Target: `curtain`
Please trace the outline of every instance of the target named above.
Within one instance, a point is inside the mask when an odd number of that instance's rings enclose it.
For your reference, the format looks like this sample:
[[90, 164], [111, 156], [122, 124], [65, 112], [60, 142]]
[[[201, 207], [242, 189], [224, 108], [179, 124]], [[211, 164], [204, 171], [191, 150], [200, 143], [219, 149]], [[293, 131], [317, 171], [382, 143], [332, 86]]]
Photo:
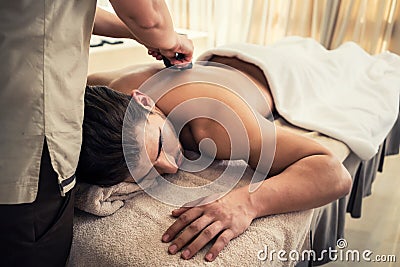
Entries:
[[346, 41], [355, 41], [367, 51], [372, 54], [378, 53], [388, 49], [394, 50], [399, 49], [396, 44], [400, 43], [400, 33], [394, 29], [394, 24], [400, 26], [399, 18], [400, 0], [166, 0], [171, 12], [176, 27], [208, 32], [210, 47], [236, 42], [248, 42], [258, 44], [268, 44], [276, 41], [285, 36], [294, 35], [314, 38], [329, 49], [335, 48]]
[[[394, 12], [394, 16], [391, 23], [395, 26], [393, 26], [393, 32], [392, 30], [391, 36], [387, 42], [388, 43], [389, 43], [388, 47], [390, 51], [397, 53], [399, 56], [400, 54], [400, 7], [397, 6], [397, 9], [395, 10], [391, 10]], [[396, 4], [399, 5], [398, 3]]]

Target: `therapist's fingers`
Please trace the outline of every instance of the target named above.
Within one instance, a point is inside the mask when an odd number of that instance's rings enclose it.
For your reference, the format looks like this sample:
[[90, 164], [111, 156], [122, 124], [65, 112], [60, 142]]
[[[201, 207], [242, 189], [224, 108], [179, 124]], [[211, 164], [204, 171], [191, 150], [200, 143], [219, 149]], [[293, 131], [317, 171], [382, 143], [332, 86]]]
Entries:
[[157, 52], [157, 51], [150, 49], [148, 50], [148, 54], [152, 56], [156, 54]]
[[203, 211], [197, 208], [192, 208], [180, 215], [176, 221], [168, 228], [162, 237], [162, 241], [164, 242], [168, 242], [174, 238], [179, 232], [192, 222], [202, 215]]
[[[160, 53], [166, 57], [171, 63], [173, 65], [185, 63], [189, 63], [192, 61], [193, 53], [194, 48], [192, 40], [188, 39], [186, 36], [182, 35], [177, 35], [177, 38], [178, 42], [177, 46], [172, 49], [168, 50], [160, 50]], [[181, 53], [182, 57], [177, 58], [176, 55]]]
[[148, 49], [148, 54], [157, 59], [157, 60], [161, 60], [162, 58], [162, 56], [160, 52], [158, 51], [160, 50], [152, 49]]
[[[188, 245], [183, 251], [181, 255], [182, 259], [189, 259], [193, 257], [196, 253], [208, 243], [224, 229], [223, 225], [220, 221], [216, 221], [204, 228], [195, 240]], [[205, 217], [204, 215], [202, 218]]]
[[[213, 218], [212, 218], [208, 216], [202, 216], [196, 220], [189, 225], [175, 240], [173, 240], [168, 250], [171, 254], [174, 254], [178, 252], [182, 248], [186, 245], [205, 228], [212, 222]], [[192, 248], [194, 253], [190, 252], [188, 253], [187, 249], [186, 248], [184, 252], [182, 256], [186, 259], [187, 258], [189, 258], [189, 254], [191, 255], [195, 254], [201, 247], [199, 247], [199, 244], [195, 244]], [[186, 257], [183, 256], [183, 255], [187, 254]]]

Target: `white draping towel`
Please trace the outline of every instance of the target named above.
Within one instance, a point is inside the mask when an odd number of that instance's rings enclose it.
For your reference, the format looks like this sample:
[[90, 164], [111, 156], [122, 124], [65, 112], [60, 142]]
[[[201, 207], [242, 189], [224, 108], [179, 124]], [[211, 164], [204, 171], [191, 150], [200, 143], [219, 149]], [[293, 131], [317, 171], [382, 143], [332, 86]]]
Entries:
[[322, 133], [346, 143], [361, 159], [366, 160], [374, 156], [383, 141], [393, 126], [397, 118], [399, 110], [400, 68], [400, 56], [387, 52], [373, 56], [369, 54], [356, 44], [352, 42], [348, 42], [333, 50], [328, 50], [312, 38], [294, 37], [285, 38], [273, 45], [265, 46], [250, 44], [237, 44], [218, 47], [207, 51], [198, 57], [198, 61], [205, 61], [213, 55], [235, 57], [258, 66], [264, 73], [268, 81], [277, 111], [282, 116], [291, 123], [297, 126]]

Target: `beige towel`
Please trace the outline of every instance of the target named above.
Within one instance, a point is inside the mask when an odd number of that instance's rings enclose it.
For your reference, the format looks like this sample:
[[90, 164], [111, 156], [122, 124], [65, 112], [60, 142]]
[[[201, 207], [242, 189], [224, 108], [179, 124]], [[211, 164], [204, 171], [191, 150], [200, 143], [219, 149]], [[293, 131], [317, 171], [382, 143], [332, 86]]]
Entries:
[[[188, 261], [181, 260], [180, 255], [169, 255], [167, 251], [168, 244], [161, 242], [161, 237], [164, 232], [175, 220], [170, 214], [175, 207], [171, 207], [156, 200], [140, 190], [136, 192], [133, 198], [125, 200], [125, 204], [111, 216], [99, 217], [78, 211], [75, 216], [73, 245], [71, 251], [70, 266], [82, 266], [86, 267], [95, 266], [211, 266], [255, 266], [259, 265], [272, 266], [293, 266], [296, 261], [291, 259], [283, 262], [276, 259], [276, 253], [274, 261], [267, 259], [263, 261], [258, 259], [257, 254], [267, 246], [269, 251], [273, 249], [277, 251], [282, 249], [287, 251], [294, 250], [300, 251], [309, 247], [309, 231], [313, 210], [270, 216], [254, 220], [246, 232], [230, 242], [217, 259], [212, 263], [205, 262], [204, 257], [210, 245], [203, 249], [192, 259]], [[226, 168], [226, 161], [216, 161], [207, 170], [194, 174], [181, 171], [173, 175], [167, 175], [167, 179], [175, 183], [188, 186], [196, 186], [204, 184], [217, 177]], [[238, 186], [243, 186], [249, 181], [253, 173], [251, 169], [247, 169], [242, 180]], [[237, 161], [235, 166], [239, 167], [243, 166], [244, 162]]]
[[[169, 215], [174, 208], [155, 200], [144, 192], [138, 190], [133, 198], [126, 199], [125, 204], [111, 216], [99, 217], [78, 211], [75, 216], [74, 227], [74, 237], [71, 251], [70, 266], [95, 267], [108, 266], [258, 266], [295, 266], [296, 260], [290, 258], [286, 261], [280, 261], [275, 257], [271, 262], [270, 258], [263, 260], [258, 259], [257, 254], [266, 247], [270, 250], [284, 250], [288, 253], [292, 250], [300, 252], [310, 248], [309, 239], [310, 226], [314, 211], [310, 210], [265, 217], [254, 220], [246, 232], [230, 242], [213, 263], [204, 262], [204, 257], [210, 245], [206, 246], [192, 259], [188, 261], [181, 260], [180, 255], [169, 255], [167, 251], [168, 244], [161, 242], [161, 237], [165, 230], [176, 220]], [[204, 184], [216, 178], [226, 168], [226, 162], [216, 161], [207, 169], [198, 173], [179, 172], [166, 178], [178, 184], [190, 186], [196, 186]], [[349, 153], [349, 149], [343, 143], [314, 132], [309, 132], [293, 127], [293, 131], [307, 135], [331, 149], [339, 159], [343, 161]], [[238, 186], [242, 186], [248, 183], [253, 171], [248, 168]], [[291, 127], [282, 120], [279, 124], [286, 128]], [[238, 161], [237, 166], [245, 162]], [[261, 252], [260, 257], [266, 256]], [[122, 204], [115, 205], [114, 208]]]
[[130, 199], [136, 195], [136, 193], [142, 190], [137, 184], [123, 182], [111, 187], [102, 187], [94, 185], [90, 185], [85, 183], [78, 183], [76, 187], [75, 196], [75, 207], [83, 211], [99, 216], [106, 216], [110, 215], [114, 213], [118, 210], [123, 207], [124, 201]]

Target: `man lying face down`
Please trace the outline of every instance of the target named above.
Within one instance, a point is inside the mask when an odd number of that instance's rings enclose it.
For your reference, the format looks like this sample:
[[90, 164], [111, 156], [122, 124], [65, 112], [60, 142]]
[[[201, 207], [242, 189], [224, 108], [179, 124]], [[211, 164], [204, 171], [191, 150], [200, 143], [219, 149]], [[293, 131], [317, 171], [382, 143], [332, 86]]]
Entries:
[[[130, 151], [129, 156], [130, 168], [135, 170], [135, 180], [144, 177], [149, 171], [149, 167], [142, 167], [144, 154], [160, 174], [177, 172], [182, 161], [181, 149], [197, 151], [201, 140], [208, 138], [214, 141], [216, 148], [215, 159], [232, 159], [230, 137], [226, 129], [215, 120], [202, 117], [190, 120], [176, 136], [173, 128], [175, 121], [187, 119], [187, 111], [176, 114], [170, 124], [165, 118], [177, 107], [186, 101], [203, 98], [215, 100], [227, 106], [236, 115], [228, 120], [240, 120], [244, 128], [248, 145], [235, 147], [235, 158], [244, 158], [252, 169], [266, 172], [264, 176], [269, 178], [261, 182], [256, 191], [250, 193], [248, 186], [234, 189], [218, 200], [201, 206], [191, 207], [183, 207], [172, 212], [173, 216], [179, 217], [166, 231], [162, 238], [163, 242], [171, 242], [169, 253], [175, 254], [186, 246], [181, 255], [184, 259], [189, 259], [216, 236], [218, 237], [206, 255], [206, 261], [213, 261], [230, 240], [242, 234], [249, 226], [253, 219], [264, 216], [319, 207], [346, 195], [351, 188], [351, 177], [344, 167], [329, 150], [312, 140], [289, 132], [279, 127], [275, 128], [275, 152], [270, 170], [262, 170], [263, 162], [267, 161], [262, 150], [262, 142], [268, 142], [273, 138], [268, 131], [272, 123], [264, 118], [272, 111], [259, 99], [262, 94], [272, 109], [273, 103], [266, 78], [257, 67], [235, 58], [213, 57], [212, 61], [229, 65], [239, 70], [255, 84], [259, 94], [248, 93], [245, 88], [228, 88], [207, 82], [185, 83], [170, 90], [159, 99], [154, 108], [152, 97], [136, 90], [146, 79], [161, 69], [141, 66], [119, 71], [92, 75], [88, 77], [88, 84], [100, 84], [105, 86], [87, 86], [85, 96], [85, 115], [83, 127], [83, 144], [77, 173], [77, 177], [85, 182], [107, 186], [132, 179], [125, 160], [122, 147], [122, 130], [126, 109], [135, 115], [128, 124]], [[231, 70], [214, 66], [203, 66], [200, 71], [207, 75], [219, 75], [219, 77], [235, 77]], [[208, 110], [212, 108], [206, 104], [193, 107], [193, 109]], [[145, 121], [145, 135], [140, 134], [144, 129], [136, 129]], [[213, 153], [206, 146], [202, 153]], [[244, 157], [245, 150], [249, 152], [248, 157]], [[191, 71], [185, 71], [185, 75], [191, 75]], [[214, 112], [225, 114], [220, 110]]]

